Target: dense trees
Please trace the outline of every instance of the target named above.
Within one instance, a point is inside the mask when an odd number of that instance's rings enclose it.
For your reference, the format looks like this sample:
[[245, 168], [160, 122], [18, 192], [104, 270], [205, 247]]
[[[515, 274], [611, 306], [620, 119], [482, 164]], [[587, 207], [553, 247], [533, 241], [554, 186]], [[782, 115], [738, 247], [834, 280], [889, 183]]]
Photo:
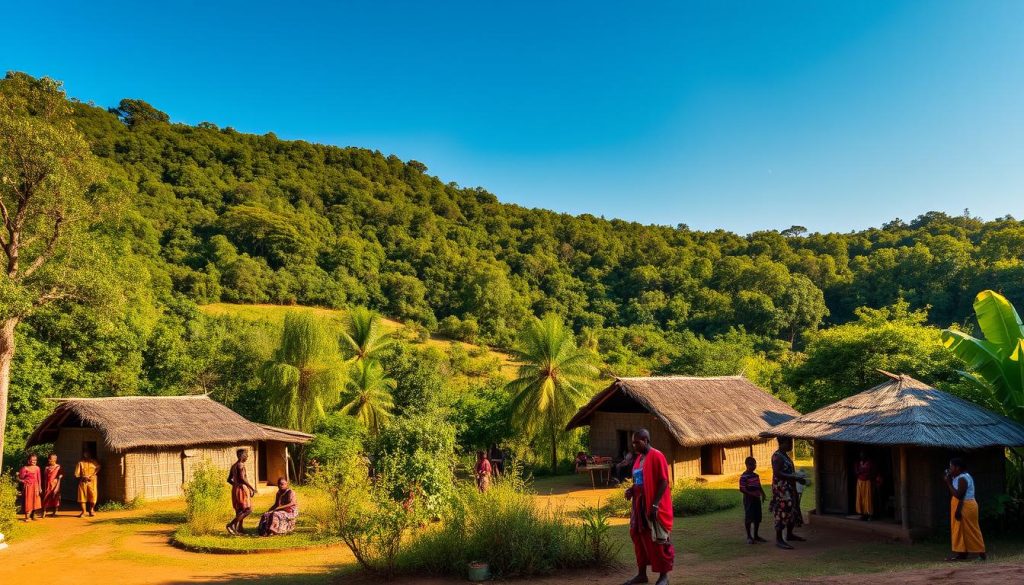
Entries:
[[[937, 343], [937, 330], [957, 323], [970, 330], [974, 292], [996, 289], [1012, 300], [1024, 299], [1024, 224], [1010, 217], [986, 221], [934, 212], [847, 234], [817, 234], [801, 226], [746, 235], [561, 214], [502, 203], [487, 191], [439, 181], [420, 163], [359, 148], [342, 148], [247, 134], [209, 124], [182, 125], [142, 100], [124, 100], [110, 111], [64, 99], [56, 83], [15, 74], [0, 82], [0, 193], [10, 213], [30, 185], [37, 207], [18, 240], [18, 271], [46, 260], [31, 276], [10, 276], [10, 256], [0, 283], [1, 318], [21, 325], [1, 339], [0, 349], [19, 346], [11, 373], [11, 434], [20, 440], [45, 409], [44, 398], [71, 395], [210, 393], [247, 416], [269, 421], [275, 407], [253, 365], [271, 360], [281, 333], [272, 327], [200, 315], [194, 305], [219, 301], [287, 303], [346, 308], [363, 306], [416, 327], [421, 340], [428, 332], [509, 349], [537, 315], [555, 314], [599, 356], [602, 375], [744, 373], [805, 409], [871, 383], [874, 367], [908, 371], [930, 382], [970, 393]], [[328, 344], [351, 357], [371, 352], [395, 385], [390, 391], [395, 417], [448, 408], [460, 440], [475, 444], [506, 438], [492, 417], [508, 417], [509, 393], [494, 371], [472, 372], [483, 361], [461, 350], [422, 351], [402, 342], [379, 346], [380, 328], [361, 317], [351, 343], [331, 333]], [[48, 174], [45, 181], [29, 181], [14, 161], [22, 153]], [[28, 311], [59, 282], [62, 298]], [[116, 299], [102, 309], [72, 302], [86, 297]], [[7, 221], [0, 235], [9, 254], [11, 225]], [[51, 253], [48, 244], [59, 221], [60, 234]], [[467, 393], [449, 392], [456, 376]]]

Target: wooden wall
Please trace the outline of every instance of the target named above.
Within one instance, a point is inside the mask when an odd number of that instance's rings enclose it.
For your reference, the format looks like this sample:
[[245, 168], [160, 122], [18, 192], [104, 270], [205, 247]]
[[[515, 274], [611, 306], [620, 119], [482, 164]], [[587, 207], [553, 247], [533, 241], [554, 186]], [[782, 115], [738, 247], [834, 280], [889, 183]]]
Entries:
[[[93, 428], [70, 427], [61, 429], [54, 444], [54, 451], [57, 455], [65, 476], [61, 486], [61, 494], [63, 502], [68, 505], [76, 503], [78, 482], [74, 475], [75, 468], [81, 459], [85, 442], [96, 442], [96, 450], [94, 454], [101, 467], [97, 483], [99, 502], [123, 499], [124, 484], [123, 479], [123, 460], [120, 454], [108, 449], [101, 434]], [[45, 467], [45, 458], [40, 464]]]
[[[625, 431], [630, 434], [637, 429], [646, 427], [651, 433], [652, 445], [662, 451], [669, 461], [674, 480], [701, 476], [701, 447], [683, 447], [672, 438], [664, 424], [656, 417], [648, 413], [615, 413], [598, 411], [593, 414], [590, 423], [590, 444], [591, 454], [619, 458], [623, 454], [617, 453], [618, 431]], [[773, 440], [766, 439], [761, 441], [732, 445], [719, 445], [717, 452], [719, 457], [724, 456], [722, 463], [722, 475], [737, 474], [745, 471], [745, 458], [752, 455], [758, 460], [758, 468], [763, 469], [770, 469], [770, 458], [775, 449]]]

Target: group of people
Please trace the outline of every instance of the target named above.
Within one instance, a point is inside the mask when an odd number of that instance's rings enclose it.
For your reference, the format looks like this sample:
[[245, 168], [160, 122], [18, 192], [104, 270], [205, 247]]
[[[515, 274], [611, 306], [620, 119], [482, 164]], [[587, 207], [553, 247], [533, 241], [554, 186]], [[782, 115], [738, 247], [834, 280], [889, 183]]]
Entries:
[[[649, 431], [641, 428], [632, 435], [632, 484], [625, 492], [625, 498], [631, 502], [629, 533], [633, 543], [638, 573], [624, 585], [648, 583], [647, 567], [659, 574], [656, 585], [666, 585], [674, 564], [675, 550], [670, 539], [673, 521], [670, 472], [665, 456], [651, 445]], [[791, 543], [807, 540], [793, 533], [794, 529], [804, 525], [799, 503], [802, 489], [808, 482], [805, 474], [797, 469], [790, 455], [793, 449], [792, 438], [781, 437], [771, 459], [772, 473], [770, 510], [773, 515], [776, 547], [786, 550], [794, 549]], [[985, 544], [979, 527], [974, 482], [963, 459], [953, 458], [945, 473], [944, 480], [951, 496], [951, 527], [953, 555], [946, 560], [967, 560], [972, 553], [982, 559], [986, 558]], [[763, 504], [768, 498], [756, 471], [757, 461], [753, 456], [745, 459], [746, 470], [739, 478], [739, 489], [743, 497], [746, 538], [748, 544], [767, 542], [759, 533]], [[863, 452], [856, 468], [858, 484], [857, 512], [869, 518], [873, 513], [873, 500], [865, 496], [878, 482], [878, 475]]]
[[[231, 500], [235, 516], [226, 526], [227, 532], [232, 535], [244, 535], [243, 522], [252, 512], [252, 499], [256, 494], [256, 488], [249, 482], [246, 466], [249, 457], [247, 449], [241, 448], [236, 451], [237, 460], [228, 471], [227, 482], [231, 487]], [[287, 478], [282, 477], [277, 480], [277, 491], [274, 504], [266, 512], [261, 515], [257, 530], [259, 536], [268, 536], [289, 534], [294, 531], [298, 515], [298, 504], [296, 495]]]
[[[65, 474], [56, 454], [50, 453], [47, 464], [42, 470], [38, 465], [38, 457], [34, 454], [29, 456], [26, 463], [19, 471], [17, 477], [22, 493], [22, 510], [26, 521], [35, 521], [37, 512], [40, 519], [45, 518], [48, 510], [50, 518], [57, 516], [61, 503], [61, 487]], [[78, 482], [77, 499], [80, 506], [79, 519], [85, 515], [94, 516], [97, 499], [97, 488], [100, 466], [90, 451], [85, 451], [82, 458], [75, 467], [74, 476]]]

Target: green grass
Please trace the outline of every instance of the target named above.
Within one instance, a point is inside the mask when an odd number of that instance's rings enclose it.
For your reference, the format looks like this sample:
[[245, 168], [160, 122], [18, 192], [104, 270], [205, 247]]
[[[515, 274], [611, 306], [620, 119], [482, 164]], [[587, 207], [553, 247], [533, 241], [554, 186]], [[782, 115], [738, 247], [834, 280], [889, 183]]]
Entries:
[[[199, 307], [202, 312], [211, 316], [231, 316], [253, 321], [265, 321], [277, 326], [282, 326], [286, 314], [294, 311], [311, 313], [325, 320], [329, 329], [336, 333], [340, 333], [344, 323], [345, 311], [334, 309], [296, 305], [213, 303]], [[446, 352], [456, 345], [460, 346], [468, 352], [474, 351], [478, 346], [439, 337], [432, 337], [419, 344]], [[508, 377], [515, 373], [515, 366], [509, 355], [490, 349], [485, 349], [485, 357], [498, 360], [500, 371]], [[382, 318], [385, 330], [398, 333], [407, 327], [397, 320]]]
[[234, 536], [227, 534], [194, 535], [188, 526], [181, 526], [174, 533], [172, 537], [175, 543], [195, 552], [232, 553], [251, 553], [273, 551], [284, 551], [340, 544], [340, 539], [317, 537], [311, 528], [300, 525], [292, 534], [268, 537], [260, 537], [253, 534]]

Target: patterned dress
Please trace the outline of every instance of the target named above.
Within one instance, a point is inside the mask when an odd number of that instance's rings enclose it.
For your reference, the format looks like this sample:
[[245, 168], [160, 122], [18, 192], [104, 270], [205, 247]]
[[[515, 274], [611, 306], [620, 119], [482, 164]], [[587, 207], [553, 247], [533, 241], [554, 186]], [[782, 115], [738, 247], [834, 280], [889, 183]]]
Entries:
[[276, 509], [262, 514], [258, 528], [259, 536], [267, 536], [288, 534], [294, 531], [298, 513], [297, 500], [294, 491], [289, 489], [278, 492], [275, 503]]
[[[799, 496], [795, 488], [795, 480], [781, 478], [778, 474], [773, 474], [772, 485], [772, 497], [769, 507], [774, 516], [776, 530], [781, 530], [791, 526], [803, 526], [802, 517], [799, 510]], [[777, 450], [772, 456], [772, 464], [773, 470], [778, 470], [786, 474], [795, 474], [795, 467], [788, 454]]]

